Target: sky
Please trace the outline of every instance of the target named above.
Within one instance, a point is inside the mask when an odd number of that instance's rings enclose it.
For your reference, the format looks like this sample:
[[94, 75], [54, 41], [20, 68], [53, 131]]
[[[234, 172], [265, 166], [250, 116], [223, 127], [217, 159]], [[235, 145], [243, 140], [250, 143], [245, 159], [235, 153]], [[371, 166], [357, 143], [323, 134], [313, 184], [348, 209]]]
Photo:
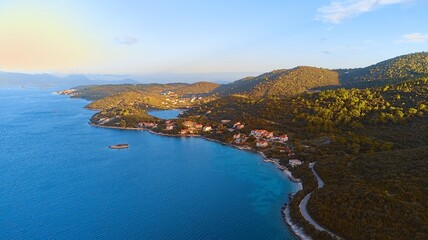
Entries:
[[250, 0], [218, 0], [214, 1], [194, 0], [159, 0], [153, 1], [133, 0], [0, 0], [0, 71], [26, 72], [112, 74], [199, 74], [264, 72], [303, 65], [330, 68], [364, 67], [400, 55], [428, 50], [428, 0], [303, 0], [299, 1], [279, 0], [254, 1]]

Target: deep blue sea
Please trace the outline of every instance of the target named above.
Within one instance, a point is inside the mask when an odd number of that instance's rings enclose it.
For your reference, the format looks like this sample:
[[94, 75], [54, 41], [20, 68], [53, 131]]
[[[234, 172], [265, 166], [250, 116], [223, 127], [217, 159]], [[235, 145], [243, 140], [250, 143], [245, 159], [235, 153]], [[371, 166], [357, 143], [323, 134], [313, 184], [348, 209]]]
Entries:
[[[128, 131], [96, 128], [88, 125], [88, 120], [94, 112], [83, 109], [87, 101], [53, 94], [54, 89], [24, 88], [0, 88], [0, 239], [198, 239], [294, 239], [281, 218], [280, 208], [287, 199], [287, 194], [296, 190], [296, 186], [280, 171], [270, 164], [264, 163], [259, 155], [197, 138], [179, 138], [158, 136], [142, 131]], [[130, 149], [112, 150], [107, 146], [118, 143], [130, 143]]]

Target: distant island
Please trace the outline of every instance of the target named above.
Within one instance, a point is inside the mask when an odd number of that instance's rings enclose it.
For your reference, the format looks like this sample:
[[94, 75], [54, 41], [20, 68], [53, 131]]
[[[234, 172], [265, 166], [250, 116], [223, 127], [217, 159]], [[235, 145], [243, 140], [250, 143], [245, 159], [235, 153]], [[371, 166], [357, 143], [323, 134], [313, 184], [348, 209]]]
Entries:
[[[428, 203], [428, 72], [428, 53], [422, 52], [396, 57], [365, 68], [332, 70], [304, 66], [291, 69], [279, 70], [221, 85], [211, 82], [159, 84], [135, 84], [84, 86], [58, 92], [76, 98], [83, 98], [93, 101], [86, 107], [98, 111], [90, 120], [91, 125], [99, 127], [140, 130], [145, 130], [158, 134], [179, 137], [201, 137], [243, 149], [261, 153], [266, 161], [275, 163], [280, 169], [289, 172], [291, 179], [303, 183], [302, 189], [293, 196], [291, 202], [283, 209], [285, 221], [299, 238], [328, 239], [428, 239]], [[154, 109], [160, 110], [177, 109], [188, 109], [176, 119], [163, 120], [152, 116], [146, 112]]]

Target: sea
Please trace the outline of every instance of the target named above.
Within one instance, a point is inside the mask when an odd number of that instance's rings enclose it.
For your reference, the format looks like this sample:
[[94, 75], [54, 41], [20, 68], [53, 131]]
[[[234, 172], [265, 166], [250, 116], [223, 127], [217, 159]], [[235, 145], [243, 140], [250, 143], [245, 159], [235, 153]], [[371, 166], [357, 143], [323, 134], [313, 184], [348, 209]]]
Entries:
[[[198, 138], [184, 138], [160, 136], [143, 131], [105, 129], [88, 126], [88, 121], [95, 112], [83, 108], [89, 101], [56, 94], [56, 89], [51, 88], [11, 87], [0, 87], [0, 239], [184, 239], [295, 239], [282, 219], [281, 208], [288, 200], [288, 194], [297, 191], [297, 186], [282, 172], [269, 163], [265, 163], [260, 155]], [[109, 149], [108, 145], [126, 143], [131, 146], [127, 149]], [[180, 112], [161, 113], [161, 116], [174, 117]]]

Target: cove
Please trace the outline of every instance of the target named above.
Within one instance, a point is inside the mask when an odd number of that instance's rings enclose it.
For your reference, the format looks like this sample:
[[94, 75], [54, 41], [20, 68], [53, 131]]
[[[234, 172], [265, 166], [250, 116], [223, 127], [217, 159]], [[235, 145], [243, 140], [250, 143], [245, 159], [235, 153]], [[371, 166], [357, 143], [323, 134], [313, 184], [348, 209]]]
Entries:
[[[95, 112], [83, 109], [88, 101], [51, 94], [56, 89], [17, 88], [0, 88], [0, 170], [0, 239], [202, 239], [294, 239], [282, 219], [280, 209], [288, 199], [287, 194], [297, 190], [297, 186], [271, 164], [265, 163], [258, 154], [243, 151], [199, 138], [182, 138], [158, 136], [147, 132], [95, 128], [88, 125], [88, 120]], [[130, 149], [112, 150], [107, 147], [117, 143], [129, 143]]]

